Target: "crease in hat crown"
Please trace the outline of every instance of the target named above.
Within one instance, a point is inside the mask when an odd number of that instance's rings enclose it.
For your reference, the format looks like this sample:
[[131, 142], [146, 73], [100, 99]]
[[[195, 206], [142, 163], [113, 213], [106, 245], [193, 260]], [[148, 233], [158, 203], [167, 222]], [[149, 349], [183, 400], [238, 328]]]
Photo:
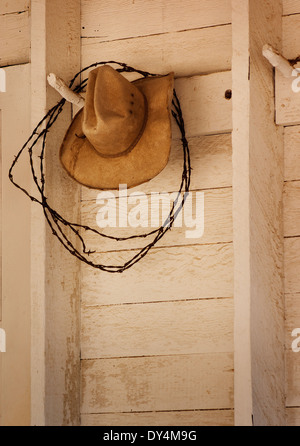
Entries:
[[91, 188], [104, 190], [118, 189], [120, 184], [127, 184], [128, 188], [136, 186], [152, 179], [162, 171], [168, 162], [171, 145], [171, 106], [173, 94], [174, 73], [144, 77], [130, 82], [120, 73], [108, 65], [91, 70], [88, 80], [85, 105], [74, 117], [65, 135], [60, 148], [59, 155], [61, 163], [66, 171], [74, 180], [83, 185]]
[[132, 150], [139, 140], [146, 124], [147, 116], [147, 102], [145, 97], [142, 92], [119, 73], [107, 64], [91, 71], [88, 78], [85, 106], [83, 112], [82, 131], [97, 152], [104, 157], [115, 157], [127, 153]]

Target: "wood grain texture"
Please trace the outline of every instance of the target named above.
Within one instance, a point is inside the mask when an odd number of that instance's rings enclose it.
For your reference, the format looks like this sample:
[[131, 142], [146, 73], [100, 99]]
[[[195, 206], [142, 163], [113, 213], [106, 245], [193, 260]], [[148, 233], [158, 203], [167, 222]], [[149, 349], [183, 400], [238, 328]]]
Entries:
[[187, 355], [156, 357], [124, 358], [89, 360], [82, 361], [82, 388], [81, 413], [90, 413], [113, 412], [186, 410], [232, 408], [233, 376], [233, 356], [229, 353]]
[[284, 0], [282, 1], [283, 9], [283, 15], [286, 15], [300, 13], [300, 4], [298, 0]]
[[[286, 406], [300, 406], [300, 357], [299, 352], [294, 352], [292, 349], [292, 343], [296, 338], [291, 334], [295, 328], [300, 328], [300, 293], [285, 294], [285, 316], [286, 320], [285, 327], [285, 347], [286, 351], [285, 356], [286, 378]], [[288, 415], [287, 423], [291, 422]]]
[[[178, 227], [173, 228], [157, 243], [156, 247], [169, 246], [207, 244], [232, 241], [232, 191], [230, 187], [223, 189], [217, 189], [191, 192], [190, 196], [177, 220]], [[125, 205], [122, 200], [112, 198], [116, 211], [117, 216], [116, 220], [117, 226], [115, 227], [99, 228], [96, 223], [97, 213], [104, 206], [92, 201], [84, 201], [81, 205], [81, 222], [90, 226], [104, 234], [112, 236], [127, 237], [148, 232], [154, 229], [151, 225], [151, 218], [152, 214], [156, 214], [156, 206], [150, 203], [155, 202], [155, 198], [150, 195], [146, 195], [138, 206], [142, 213], [149, 216], [145, 221], [145, 227], [139, 227], [133, 228], [129, 226], [125, 228], [120, 228], [118, 224], [118, 215], [123, 211], [126, 215], [130, 214], [136, 205], [128, 204], [128, 197]], [[142, 248], [145, 244], [145, 239], [135, 239], [120, 241], [111, 240], [100, 236], [94, 233], [87, 233], [83, 231], [84, 236], [90, 245], [98, 252], [103, 252], [127, 249], [135, 249]], [[200, 194], [203, 194], [204, 206], [204, 212], [201, 211]], [[188, 238], [188, 234], [191, 230], [196, 231], [193, 238]], [[188, 226], [192, 220], [190, 219], [195, 219], [191, 229]], [[203, 217], [204, 230], [203, 234], [201, 233], [202, 221]], [[167, 200], [168, 194], [165, 194], [165, 199]], [[171, 204], [167, 206], [169, 212]], [[161, 217], [161, 224], [164, 222]], [[196, 215], [199, 215], [198, 220]], [[160, 207], [162, 211], [162, 205]]]
[[[130, 0], [116, 0], [113, 4], [97, 0], [92, 2], [88, 0], [82, 0], [81, 5], [81, 9], [82, 37], [97, 37], [103, 41], [115, 40], [149, 35], [152, 34], [159, 34], [197, 28], [226, 24], [231, 23], [231, 4], [230, 0], [188, 0], [183, 3], [179, 0], [170, 2], [166, 0], [152, 1], [138, 0], [134, 2]], [[115, 18], [119, 16], [123, 17], [121, 21]]]
[[293, 181], [291, 182], [285, 182], [284, 187], [284, 202], [283, 200], [284, 208], [284, 236], [300, 236], [300, 181]]
[[[30, 243], [31, 221], [31, 202], [9, 182], [8, 174], [12, 161], [26, 140], [30, 131], [30, 64], [23, 65], [5, 68], [6, 76], [6, 93], [0, 92], [0, 137], [1, 159], [2, 193], [1, 201], [2, 211], [1, 225], [2, 229], [1, 272], [1, 291], [0, 306], [2, 306], [2, 316], [0, 326], [5, 330], [7, 343], [5, 353], [1, 352], [0, 373], [0, 426], [29, 426], [31, 421], [30, 410], [31, 400], [31, 300], [30, 265], [31, 247]], [[31, 183], [30, 172], [26, 155], [21, 157], [16, 168], [13, 173], [15, 180], [28, 190]]]
[[[192, 172], [190, 190], [197, 190], [230, 187], [232, 183], [231, 134], [223, 134], [218, 135], [213, 135], [188, 138], [191, 160]], [[181, 179], [183, 155], [181, 142], [178, 140], [173, 140], [170, 156], [168, 163], [164, 170], [154, 178], [148, 182], [129, 190], [129, 193], [140, 191], [147, 194], [152, 192], [167, 191], [171, 192], [178, 191]], [[99, 191], [82, 187], [82, 200], [95, 201]], [[299, 141], [296, 137], [294, 141]], [[300, 178], [300, 168], [299, 170], [299, 180]], [[294, 166], [295, 162], [290, 164]], [[118, 190], [115, 195], [118, 196]]]
[[[231, 71], [220, 72], [202, 76], [195, 76], [188, 78], [180, 78], [175, 81], [175, 87], [180, 101], [185, 123], [186, 132], [187, 136], [193, 136], [213, 134], [228, 132], [232, 130], [232, 119], [231, 115], [232, 109], [232, 103], [231, 99], [226, 99], [225, 94], [227, 90], [231, 90]], [[178, 129], [173, 127], [173, 134], [175, 138], [181, 137]]]
[[[275, 101], [276, 105], [276, 123], [279, 125], [289, 126], [292, 125], [298, 125], [300, 122], [299, 114], [300, 100], [300, 92], [293, 91], [292, 87], [292, 83], [297, 79], [296, 77], [286, 78], [280, 73], [276, 70], [276, 81], [275, 85], [276, 95]], [[299, 82], [297, 85], [299, 86]]]
[[233, 58], [232, 62], [233, 90], [233, 217], [235, 272], [234, 294], [235, 298], [235, 412], [236, 424], [252, 424], [252, 414], [254, 425], [283, 425], [285, 419], [284, 390], [284, 315], [282, 269], [283, 246], [282, 219], [283, 149], [282, 130], [276, 127], [274, 121], [274, 106], [273, 73], [272, 68], [262, 55], [261, 47], [267, 42], [280, 50], [281, 34], [281, 1], [233, 0]]
[[295, 406], [300, 407], [300, 357], [299, 353], [296, 353], [289, 349], [286, 353], [286, 407], [293, 407]]
[[81, 414], [81, 425], [84, 426], [233, 426], [234, 422], [234, 411], [230, 409], [216, 410], [201, 410], [165, 412], [149, 412], [145, 413], [141, 412], [135, 413], [89, 414]]
[[222, 26], [158, 35], [113, 41], [109, 42], [102, 42], [100, 38], [82, 39], [82, 68], [98, 61], [109, 61], [113, 59], [118, 62], [124, 62], [136, 68], [148, 71], [152, 73], [160, 73], [162, 74], [174, 71], [176, 77], [189, 76], [220, 71], [230, 70], [231, 66], [231, 25]]
[[30, 0], [1, 0], [0, 5], [0, 15], [4, 14], [8, 14], [22, 12], [30, 9]]
[[[81, 297], [83, 305], [97, 305], [123, 303], [162, 301], [219, 297], [232, 297], [233, 280], [232, 275], [232, 243], [227, 244], [221, 244], [198, 246], [176, 247], [153, 249], [143, 260], [130, 269], [121, 274], [110, 274], [96, 270], [88, 266], [82, 265], [82, 290]], [[118, 264], [131, 257], [136, 251], [119, 252], [100, 254], [98, 259], [107, 264]]]
[[[299, 293], [287, 294], [285, 296], [285, 320], [286, 318], [285, 327], [285, 345], [286, 351], [292, 352], [291, 344], [294, 339], [291, 334], [294, 329], [300, 327], [300, 291]], [[293, 389], [293, 382], [287, 383]], [[296, 352], [294, 357], [300, 356]]]
[[287, 408], [286, 412], [287, 414], [287, 426], [300, 426], [300, 407], [289, 407], [291, 408]]
[[30, 60], [30, 23], [28, 10], [20, 14], [12, 14], [0, 15], [0, 65], [1, 67], [9, 65], [28, 63]]
[[292, 237], [284, 239], [284, 273], [285, 293], [296, 293], [300, 292], [300, 277], [299, 273], [300, 257], [300, 237]]
[[299, 160], [300, 146], [300, 126], [293, 126], [291, 127], [286, 127], [284, 130], [284, 180], [287, 181], [296, 180], [300, 180], [300, 164]]
[[282, 17], [282, 51], [283, 56], [288, 59], [293, 59], [298, 57], [300, 53], [300, 45], [298, 37], [300, 30], [300, 14], [293, 15]]
[[[32, 358], [32, 425], [77, 425], [79, 421], [79, 392], [80, 356], [79, 333], [79, 262], [72, 257], [53, 236], [46, 223], [42, 212], [39, 207], [34, 213], [35, 224], [32, 229], [32, 319], [33, 329]], [[58, 102], [59, 94], [46, 85], [46, 77], [49, 72], [59, 73], [67, 82], [80, 69], [80, 0], [69, 0], [62, 2], [55, 0], [31, 0], [32, 41], [31, 46], [32, 68], [32, 120], [34, 126], [48, 110]], [[71, 107], [67, 104], [55, 125], [55, 131], [48, 134], [44, 164], [48, 175], [46, 193], [58, 212], [63, 212], [66, 218], [77, 220], [80, 200], [79, 189], [74, 183], [71, 188], [60, 171], [58, 152], [61, 141], [71, 120]]]
[[107, 357], [170, 355], [218, 352], [233, 352], [233, 304], [232, 299], [214, 299], [182, 302], [165, 302], [130, 305], [119, 305], [96, 307], [83, 307], [81, 314], [81, 359], [91, 359]]

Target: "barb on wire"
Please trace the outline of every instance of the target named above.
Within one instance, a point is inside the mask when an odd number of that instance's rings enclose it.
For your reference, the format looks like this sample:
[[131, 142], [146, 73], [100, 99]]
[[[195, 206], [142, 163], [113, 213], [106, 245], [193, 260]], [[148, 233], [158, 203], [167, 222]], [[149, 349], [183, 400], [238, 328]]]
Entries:
[[[147, 233], [122, 237], [117, 237], [105, 234], [87, 225], [71, 222], [66, 219], [49, 205], [45, 192], [46, 181], [44, 161], [45, 155], [47, 135], [62, 111], [66, 100], [62, 99], [53, 107], [46, 114], [37, 125], [28, 139], [15, 157], [9, 170], [9, 178], [11, 182], [34, 202], [39, 204], [43, 209], [44, 215], [53, 235], [57, 238], [67, 251], [81, 261], [100, 270], [113, 273], [121, 273], [134, 265], [147, 255], [149, 251], [172, 227], [176, 218], [183, 206], [190, 186], [191, 168], [189, 148], [185, 133], [185, 128], [180, 103], [174, 88], [172, 102], [173, 108], [171, 112], [180, 131], [183, 154], [183, 167], [181, 180], [177, 196], [172, 205], [170, 212], [162, 226]], [[142, 248], [130, 259], [121, 265], [106, 265], [94, 262], [90, 257], [97, 250], [88, 250], [83, 234], [85, 232], [92, 232], [99, 236], [118, 241], [155, 236], [152, 240]], [[21, 156], [26, 150], [29, 155], [29, 161], [32, 176], [39, 198], [32, 195], [23, 187], [15, 181], [13, 171]], [[135, 69], [124, 63], [112, 61], [94, 63], [86, 67], [76, 74], [70, 82], [69, 89], [73, 86], [78, 77], [89, 69], [100, 65], [111, 64], [119, 65], [118, 72], [135, 72], [144, 77], [157, 76], [148, 72]], [[87, 83], [87, 77], [72, 90], [79, 92], [85, 88]], [[71, 241], [67, 234], [68, 228], [75, 236], [75, 242]], [[34, 158], [39, 158], [39, 165], [38, 172], [34, 163]], [[41, 140], [42, 144], [39, 150], [37, 143]]]

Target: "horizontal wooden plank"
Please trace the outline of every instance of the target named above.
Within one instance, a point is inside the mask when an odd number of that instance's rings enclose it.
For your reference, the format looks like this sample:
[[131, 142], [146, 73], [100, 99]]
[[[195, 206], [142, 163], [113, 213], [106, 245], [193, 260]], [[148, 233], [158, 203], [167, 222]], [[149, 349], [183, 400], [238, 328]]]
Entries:
[[283, 214], [284, 220], [284, 236], [300, 236], [300, 181], [293, 181], [291, 182], [286, 182], [284, 185], [284, 202], [284, 210]]
[[[286, 378], [286, 402], [287, 406], [300, 406], [300, 353], [294, 352], [292, 349], [292, 342], [297, 338], [291, 334], [295, 328], [300, 328], [300, 293], [285, 294], [285, 317], [286, 321], [285, 328], [285, 344], [286, 352], [285, 356]], [[299, 266], [298, 271], [299, 273]]]
[[[81, 299], [83, 305], [94, 305], [139, 302], [147, 302], [222, 297], [233, 297], [233, 291], [233, 262], [232, 243], [224, 244], [206, 245], [152, 249], [142, 260], [121, 274], [113, 274], [100, 271], [87, 265], [82, 265], [82, 288]], [[121, 252], [104, 253], [97, 256], [102, 263], [109, 264], [119, 264], [132, 257], [137, 251]]]
[[[190, 190], [196, 190], [218, 188], [228, 187], [232, 185], [232, 153], [231, 134], [222, 134], [218, 135], [213, 135], [188, 138], [190, 152], [192, 172]], [[181, 141], [177, 140], [173, 140], [170, 156], [168, 163], [164, 170], [158, 175], [150, 181], [134, 188], [129, 189], [129, 193], [140, 191], [147, 194], [152, 192], [167, 191], [172, 192], [178, 190], [181, 181], [183, 157]], [[99, 190], [82, 187], [82, 200], [95, 201], [98, 194]], [[300, 162], [299, 164], [299, 179], [300, 177]], [[114, 194], [118, 196], [119, 190]], [[298, 141], [296, 137], [294, 141]]]
[[[225, 95], [226, 91], [231, 91], [232, 82], [231, 75], [231, 71], [226, 71], [200, 76], [196, 76], [188, 78], [180, 78], [175, 81], [175, 87], [180, 101], [185, 123], [186, 132], [187, 136], [195, 136], [228, 132], [232, 130], [232, 105], [231, 96], [228, 100]], [[176, 126], [177, 137], [181, 137]]]
[[300, 237], [294, 237], [290, 238], [286, 238], [284, 242], [284, 273], [285, 281], [284, 279], [285, 287], [285, 293], [295, 293], [300, 292], [300, 276], [299, 272], [300, 268]]
[[234, 411], [230, 409], [215, 410], [202, 410], [165, 412], [127, 413], [99, 414], [81, 414], [81, 426], [234, 426]]
[[4, 66], [25, 63], [29, 62], [30, 58], [30, 36], [29, 13], [25, 12], [21, 14], [9, 14], [0, 16], [0, 66]]
[[30, 6], [30, 0], [2, 0], [0, 3], [0, 15], [5, 14], [17, 13], [18, 12], [29, 10]]
[[284, 130], [284, 177], [285, 181], [296, 180], [300, 180], [300, 161], [299, 157], [300, 149], [300, 126], [293, 126], [291, 127], [286, 127]]
[[138, 69], [144, 70], [153, 73], [160, 73], [162, 74], [174, 71], [176, 77], [188, 76], [213, 72], [231, 70], [231, 25], [226, 25], [215, 27], [198, 29], [152, 36], [120, 40], [109, 42], [103, 42], [98, 38], [88, 38], [82, 39], [82, 68], [98, 61], [109, 61], [113, 59], [118, 62], [124, 62]]
[[[201, 135], [214, 135], [222, 133], [229, 133], [232, 129], [232, 121], [231, 116], [232, 104], [231, 97], [226, 99], [226, 92], [231, 91], [231, 71], [215, 73], [207, 75], [186, 77], [175, 79], [175, 87], [177, 95], [180, 101], [184, 119], [185, 133], [189, 138]], [[171, 120], [172, 130], [172, 139], [176, 139], [180, 140], [182, 136], [174, 118]], [[130, 80], [132, 73], [124, 76]]]
[[231, 0], [188, 0], [184, 2], [177, 0], [171, 2], [167, 0], [150, 1], [140, 0], [132, 2], [132, 0], [115, 0], [113, 3], [100, 0], [95, 0], [92, 2], [88, 0], [82, 0], [81, 4], [82, 24], [82, 37], [99, 37], [102, 41], [106, 41], [164, 33], [231, 23]]
[[[191, 192], [180, 215], [178, 215], [176, 222], [177, 227], [173, 228], [158, 242], [157, 246], [167, 246], [232, 242], [232, 188], [221, 189], [217, 189]], [[112, 198], [111, 204], [116, 211], [115, 227], [99, 228], [96, 223], [97, 214], [100, 209], [107, 205], [108, 201], [103, 199], [103, 205], [98, 204], [94, 201], [84, 201], [81, 205], [81, 222], [101, 232], [111, 236], [128, 237], [134, 234], [142, 234], [155, 229], [151, 224], [151, 217], [158, 215], [157, 207], [160, 207], [160, 224], [162, 224], [171, 208], [173, 201], [170, 194], [164, 194], [166, 212], [162, 213], [162, 204], [156, 206], [157, 195], [147, 195], [139, 197], [140, 203], [130, 204], [130, 191], [128, 191], [129, 198], [116, 199]], [[142, 248], [145, 244], [145, 239], [141, 238], [119, 241], [104, 238], [92, 232], [82, 232], [89, 245], [99, 252]], [[128, 222], [128, 217], [136, 206], [145, 217], [144, 227], [131, 227]], [[122, 212], [127, 218], [127, 227], [119, 228], [119, 216]], [[202, 231], [204, 224], [204, 233]]]
[[119, 305], [96, 307], [83, 307], [81, 314], [81, 358], [86, 359], [93, 359], [107, 357], [144, 356], [205, 353], [212, 352], [228, 352], [233, 351], [233, 299], [214, 299], [212, 300], [205, 300], [178, 302], [165, 302], [129, 305]]
[[298, 37], [300, 33], [300, 14], [296, 14], [294, 15], [286, 16], [282, 18], [282, 49], [284, 57], [288, 59], [294, 59], [298, 57], [300, 53], [300, 43]]
[[287, 351], [292, 351], [292, 343], [295, 338], [296, 337], [292, 337], [292, 331], [296, 328], [300, 327], [300, 293], [296, 293], [292, 294], [285, 294], [285, 318], [286, 322], [285, 323], [285, 347]]
[[275, 95], [276, 113], [276, 123], [279, 125], [289, 126], [292, 125], [298, 125], [300, 122], [299, 110], [300, 104], [300, 92], [293, 91], [293, 83], [295, 80], [298, 82], [297, 87], [298, 88], [300, 84], [296, 77], [286, 78], [280, 73], [276, 71]]
[[287, 422], [287, 426], [300, 426], [300, 407], [290, 407], [292, 408], [287, 408], [286, 412]]
[[[300, 123], [299, 115], [300, 97], [300, 93], [293, 91], [292, 86], [294, 84], [294, 90], [298, 91], [299, 83], [295, 77], [288, 78], [284, 78], [280, 73], [276, 72], [276, 122], [280, 125], [295, 125]], [[282, 21], [283, 33], [282, 50], [285, 57], [289, 59], [294, 59], [298, 57], [300, 53], [300, 44], [298, 36], [300, 35], [300, 14], [283, 17], [283, 23]]]
[[286, 15], [300, 13], [300, 4], [299, 0], [283, 0], [282, 5], [283, 3], [283, 15]]
[[294, 352], [290, 350], [286, 352], [286, 406], [300, 406], [300, 353]]
[[155, 357], [124, 358], [89, 360], [81, 361], [82, 390], [81, 413], [149, 411], [212, 409], [232, 408], [233, 400], [233, 354], [227, 353], [221, 353], [215, 354], [208, 354]]

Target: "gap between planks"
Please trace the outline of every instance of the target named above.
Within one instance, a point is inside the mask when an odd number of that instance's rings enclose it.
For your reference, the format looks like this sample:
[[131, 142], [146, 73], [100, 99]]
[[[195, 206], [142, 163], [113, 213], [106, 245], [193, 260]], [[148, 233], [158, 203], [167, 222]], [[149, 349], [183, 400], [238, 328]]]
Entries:
[[139, 354], [141, 355], [136, 355], [114, 356], [102, 356], [90, 358], [88, 357], [80, 358], [81, 361], [95, 361], [102, 360], [100, 361], [107, 360], [113, 360], [117, 359], [117, 360], [121, 359], [122, 360], [126, 359], [155, 358], [167, 358], [178, 357], [195, 356], [204, 355], [212, 353], [228, 354], [232, 354], [233, 353], [232, 349], [227, 351], [217, 352], [211, 351], [213, 352], [209, 352], [181, 353], [173, 353], [145, 355]]
[[87, 41], [93, 39], [97, 39], [102, 41], [100, 43], [116, 42], [123, 41], [128, 41], [133, 39], [137, 39], [150, 37], [161, 36], [166, 36], [170, 34], [174, 34], [187, 32], [192, 31], [197, 31], [207, 29], [215, 28], [219, 28], [223, 26], [226, 26], [231, 25], [231, 21], [226, 23], [218, 25], [212, 25], [190, 28], [182, 29], [182, 30], [163, 32], [159, 33], [155, 33], [143, 34], [130, 37], [126, 37], [118, 38], [113, 39], [101, 40], [103, 38], [100, 36], [81, 36], [81, 39]]
[[166, 303], [181, 302], [188, 302], [203, 301], [207, 300], [211, 301], [214, 300], [233, 299], [233, 297], [229, 296], [225, 297], [219, 296], [221, 297], [208, 297], [191, 299], [191, 298], [186, 299], [166, 300], [155, 301], [139, 302], [130, 302], [106, 304], [97, 304], [93, 305], [89, 304], [82, 304], [82, 309], [93, 307], [91, 308], [97, 308], [97, 307], [101, 308], [106, 307], [132, 305], [156, 304]]

